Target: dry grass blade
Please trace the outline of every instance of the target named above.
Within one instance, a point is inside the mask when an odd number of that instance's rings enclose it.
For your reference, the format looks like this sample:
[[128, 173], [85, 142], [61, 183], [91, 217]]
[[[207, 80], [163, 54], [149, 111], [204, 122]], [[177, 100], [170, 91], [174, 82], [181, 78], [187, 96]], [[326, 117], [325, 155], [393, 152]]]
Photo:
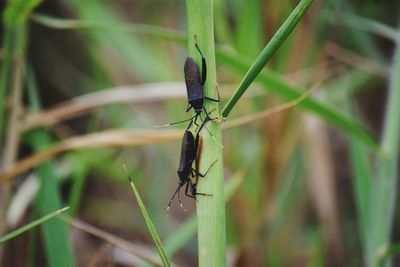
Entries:
[[[176, 130], [154, 131], [149, 130], [145, 131], [111, 130], [69, 138], [45, 150], [41, 151], [18, 162], [10, 169], [6, 171], [0, 172], [0, 183], [8, 181], [14, 177], [38, 165], [44, 161], [53, 158], [62, 153], [67, 151], [74, 150], [107, 147], [122, 147], [161, 143], [179, 139], [181, 133]], [[246, 124], [262, 119], [271, 115], [293, 107], [300, 103], [316, 89], [320, 85], [318, 84], [306, 92], [296, 99], [261, 112], [244, 116], [235, 120], [222, 123], [222, 129], [227, 129], [240, 126]]]
[[387, 77], [389, 72], [389, 71], [375, 61], [371, 59], [362, 56], [351, 51], [345, 49], [334, 43], [330, 42], [326, 44], [326, 51], [328, 55], [334, 57], [340, 61], [362, 70], [370, 74], [375, 75], [381, 77]]
[[105, 241], [115, 246], [131, 253], [148, 262], [157, 266], [163, 266], [162, 262], [157, 258], [154, 255], [153, 251], [146, 250], [141, 246], [125, 240], [107, 232], [79, 220], [70, 218], [71, 217], [62, 216], [62, 220], [63, 219], [70, 224], [75, 228], [81, 230]]
[[[66, 151], [84, 149], [107, 147], [118, 147], [137, 146], [141, 145], [162, 143], [179, 139], [181, 135], [180, 131], [175, 130], [153, 131], [149, 130], [145, 131], [111, 130], [69, 138], [45, 150], [41, 151], [18, 162], [10, 169], [6, 171], [0, 172], [0, 183], [8, 181], [14, 177], [29, 170], [44, 161], [53, 158]], [[313, 87], [298, 98], [278, 106], [271, 108], [259, 113], [244, 116], [235, 120], [229, 121], [222, 124], [223, 129], [241, 126], [266, 117], [295, 106], [305, 99], [317, 86]]]
[[0, 172], [0, 183], [8, 181], [14, 177], [33, 168], [42, 162], [55, 157], [61, 153], [72, 150], [75, 150], [106, 147], [122, 147], [161, 143], [179, 139], [181, 136], [181, 132], [176, 130], [155, 131], [147, 130], [149, 131], [110, 130], [70, 138], [62, 141], [49, 148], [39, 152], [20, 161], [15, 164], [8, 170]]
[[141, 103], [151, 101], [157, 101], [167, 99], [177, 98], [186, 96], [185, 88], [183, 82], [172, 82], [168, 83], [164, 83], [146, 84], [134, 86], [123, 86], [86, 94], [65, 102], [49, 110], [40, 113], [27, 116], [23, 125], [23, 130], [27, 130], [39, 126], [48, 126], [53, 125], [63, 120], [72, 118], [83, 114], [91, 110], [105, 105], [125, 103]]
[[[170, 99], [186, 98], [186, 90], [183, 82], [165, 82], [161, 83], [151, 83], [147, 84], [115, 87], [83, 95], [61, 103], [47, 110], [40, 113], [30, 114], [27, 115], [21, 125], [23, 132], [36, 127], [47, 127], [75, 117], [79, 116], [106, 105], [126, 103], [132, 104], [135, 103], [142, 103], [158, 101]], [[226, 97], [228, 93], [222, 93], [220, 97]], [[255, 96], [260, 95], [260, 93], [254, 93], [249, 96]], [[228, 92], [228, 90], [222, 89], [223, 92]]]
[[269, 116], [277, 113], [294, 107], [300, 103], [310, 95], [315, 89], [319, 87], [320, 83], [310, 89], [306, 91], [306, 92], [296, 99], [271, 108], [269, 108], [261, 112], [248, 115], [239, 118], [234, 120], [228, 121], [222, 124], [222, 129], [227, 129], [240, 126], [246, 124], [259, 120], [263, 119]]
[[337, 203], [337, 192], [335, 186], [335, 176], [333, 164], [332, 149], [330, 148], [329, 137], [326, 127], [321, 121], [314, 117], [310, 116], [305, 116], [303, 129], [304, 135], [303, 139], [305, 143], [305, 158], [307, 158], [307, 168], [308, 184], [316, 211], [325, 233], [327, 240], [325, 245], [331, 249], [335, 259], [340, 262], [343, 256], [340, 224], [339, 221], [339, 215]]

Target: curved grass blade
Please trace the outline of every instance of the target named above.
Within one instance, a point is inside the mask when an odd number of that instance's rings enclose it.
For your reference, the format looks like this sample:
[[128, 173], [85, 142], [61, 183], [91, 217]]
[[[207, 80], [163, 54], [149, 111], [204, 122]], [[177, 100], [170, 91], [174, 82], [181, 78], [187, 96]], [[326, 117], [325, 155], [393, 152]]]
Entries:
[[[398, 184], [399, 176], [398, 167], [400, 147], [400, 111], [399, 107], [400, 103], [400, 76], [397, 74], [400, 73], [400, 25], [397, 33], [399, 33], [394, 54], [391, 70], [391, 76], [389, 82], [386, 109], [380, 146], [380, 150], [376, 160], [376, 169], [375, 176], [372, 182], [373, 193], [369, 197], [369, 216], [366, 246], [367, 266], [375, 266], [379, 253], [383, 247], [391, 244], [392, 240], [393, 227], [395, 219], [396, 205], [397, 204], [396, 197], [398, 189]], [[391, 266], [391, 259], [389, 258], [384, 261], [385, 266]]]
[[[371, 147], [377, 149], [377, 143], [374, 137], [358, 122], [348, 115], [344, 113], [328, 103], [324, 103], [308, 96], [305, 100], [298, 104], [298, 108], [303, 108], [312, 112], [329, 123], [343, 130], [352, 136], [356, 137]], [[293, 100], [300, 97], [304, 90], [300, 87], [291, 84], [278, 74], [269, 70], [265, 69], [258, 75], [257, 80], [264, 88], [274, 95], [287, 100]], [[242, 58], [237, 54], [220, 49], [216, 51], [217, 60], [235, 71], [239, 73], [245, 72], [250, 64], [248, 61]]]
[[145, 220], [147, 226], [152, 237], [154, 242], [155, 242], [157, 251], [158, 251], [159, 255], [164, 266], [170, 267], [171, 265], [169, 261], [163, 245], [154, 225], [151, 220], [142, 200], [133, 182], [133, 180], [128, 171], [125, 165], [123, 163], [123, 168], [125, 169], [126, 173], [128, 176], [131, 187], [133, 192], [135, 196], [139, 207]]
[[[179, 227], [169, 234], [165, 241], [165, 250], [168, 256], [172, 257], [177, 251], [185, 246], [193, 237], [196, 233], [197, 227], [197, 218], [193, 215], [188, 219]], [[250, 166], [246, 166], [239, 169], [225, 185], [225, 191], [224, 200], [226, 204], [241, 185], [248, 170]], [[149, 264], [142, 267], [148, 267], [153, 266]]]
[[185, 34], [177, 31], [171, 30], [156, 26], [145, 24], [130, 23], [126, 23], [98, 20], [86, 20], [66, 19], [62, 19], [55, 17], [34, 13], [31, 17], [33, 21], [43, 26], [59, 30], [101, 30], [110, 31], [108, 30], [116, 31], [127, 32], [139, 34], [145, 34], [176, 41], [180, 43], [185, 43], [187, 40]]
[[[330, 123], [342, 129], [351, 135], [357, 137], [370, 146], [376, 148], [377, 144], [375, 138], [359, 123], [350, 117], [337, 110], [332, 106], [312, 98], [308, 97], [304, 102], [299, 105], [302, 108], [309, 110]], [[269, 70], [265, 70], [257, 76], [258, 81], [273, 94], [281, 97], [287, 100], [293, 100], [299, 97], [302, 93], [301, 88], [290, 84], [284, 78]], [[110, 22], [103, 22], [83, 20], [67, 20], [36, 14], [32, 17], [35, 22], [54, 29], [82, 29], [93, 30], [97, 29], [101, 26], [107, 28], [112, 28], [117, 24]], [[114, 28], [114, 30], [126, 31], [139, 34], [144, 34], [176, 41], [184, 44], [187, 40], [183, 33], [176, 32], [155, 26], [141, 28], [140, 25], [129, 23], [118, 23], [119, 26]], [[216, 56], [218, 61], [226, 65], [235, 71], [241, 74], [246, 72], [250, 66], [250, 62], [245, 60], [235, 53], [230, 53], [216, 46]]]
[[58, 210], [42, 217], [32, 222], [13, 231], [1, 237], [0, 238], [0, 244], [1, 244], [25, 232], [39, 225], [69, 209], [69, 207], [65, 207], [63, 208]]
[[396, 41], [398, 33], [397, 33], [396, 29], [389, 26], [378, 21], [363, 17], [351, 14], [342, 14], [339, 19], [332, 19], [332, 23], [341, 24], [346, 26], [355, 28], [363, 30], [386, 38], [393, 41]]
[[288, 18], [278, 30], [259, 55], [248, 70], [238, 87], [236, 91], [224, 108], [221, 113], [224, 118], [228, 116], [230, 112], [244, 93], [248, 88], [254, 81], [260, 72], [278, 49], [285, 41], [307, 11], [313, 0], [302, 0], [298, 5], [293, 11]]

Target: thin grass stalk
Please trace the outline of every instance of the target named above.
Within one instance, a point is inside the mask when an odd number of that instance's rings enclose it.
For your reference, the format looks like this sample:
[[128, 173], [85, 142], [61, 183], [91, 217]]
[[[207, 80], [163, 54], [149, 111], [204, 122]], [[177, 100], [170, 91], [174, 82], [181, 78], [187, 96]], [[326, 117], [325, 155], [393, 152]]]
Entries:
[[[217, 161], [205, 177], [201, 178], [198, 187], [198, 192], [212, 194], [212, 196], [197, 196], [198, 238], [198, 254], [200, 267], [219, 267], [226, 266], [225, 247], [226, 249], [225, 218], [223, 175], [223, 168], [222, 147], [217, 143], [221, 144], [221, 127], [219, 123], [215, 122], [211, 122], [206, 125], [214, 138], [206, 131], [202, 131], [203, 142], [201, 159], [200, 160], [200, 172], [204, 173], [209, 166], [215, 161]], [[189, 55], [194, 58], [199, 67], [201, 64], [201, 58], [195, 48], [195, 35], [198, 45], [203, 53], [207, 63], [207, 79], [204, 90], [205, 95], [213, 98], [217, 98], [216, 85], [216, 72], [214, 38], [213, 5], [213, 0], [187, 0], [188, 48]], [[205, 106], [207, 110], [216, 110], [211, 114], [219, 114], [217, 102], [206, 101]]]
[[[393, 222], [395, 202], [397, 189], [399, 150], [400, 132], [400, 71], [400, 29], [399, 27], [391, 75], [389, 85], [389, 90], [383, 129], [383, 133], [377, 163], [376, 178], [373, 182], [374, 193], [370, 196], [369, 225], [367, 235], [367, 247], [366, 256], [367, 266], [372, 267], [379, 266], [384, 253], [391, 244], [391, 231]], [[391, 266], [389, 257], [382, 266]]]
[[[4, 148], [0, 152], [0, 169], [9, 169], [13, 164], [17, 156], [19, 143], [19, 119], [22, 109], [21, 105], [22, 97], [22, 81], [24, 73], [24, 65], [27, 40], [27, 18], [31, 12], [42, 0], [15, 0], [13, 1], [8, 1], [6, 6], [2, 15], [2, 19], [4, 31], [3, 56], [0, 73], [0, 148]], [[10, 194], [10, 184], [7, 184], [0, 188], [0, 234], [6, 229], [5, 218], [5, 212], [6, 212]], [[8, 89], [10, 90], [10, 109], [5, 112], [5, 101]], [[0, 262], [2, 262], [4, 248], [0, 247]], [[6, 115], [8, 119], [7, 124], [7, 129], [3, 129]]]
[[131, 187], [137, 201], [137, 203], [144, 218], [147, 227], [156, 246], [157, 251], [159, 255], [164, 267], [170, 267], [171, 265], [164, 248], [163, 244], [151, 219], [136, 187], [133, 181], [133, 178], [129, 175], [129, 171], [127, 169], [125, 165], [123, 165], [124, 170], [125, 169], [126, 173], [128, 176]]
[[30, 223], [19, 228], [1, 237], [0, 238], [0, 244], [4, 243], [18, 236], [27, 231], [28, 231], [37, 226], [44, 223], [49, 220], [67, 210], [70, 207], [65, 207], [63, 208], [48, 214], [40, 218], [35, 220]]
[[236, 104], [261, 71], [279, 48], [283, 44], [300, 21], [314, 0], [302, 0], [293, 11], [274, 35], [268, 43], [254, 61], [239, 85], [234, 94], [228, 102], [222, 111], [222, 117], [226, 118], [229, 114], [232, 109]]
[[5, 117], [7, 113], [4, 112], [7, 89], [9, 85], [9, 81], [11, 70], [11, 61], [12, 57], [11, 57], [13, 49], [13, 29], [6, 26], [4, 30], [2, 50], [3, 57], [0, 72], [0, 147], [2, 147], [3, 135], [3, 128]]
[[[71, 267], [75, 266], [71, 242], [69, 238], [69, 231], [68, 226], [65, 222], [58, 220], [51, 220], [42, 226], [42, 233], [45, 251], [48, 262], [48, 266], [53, 267]], [[62, 201], [55, 175], [55, 167], [51, 161], [45, 161], [35, 169], [40, 181], [40, 187], [36, 197], [34, 208], [36, 213], [42, 216], [56, 209], [60, 209], [62, 205]], [[32, 68], [28, 68], [27, 81], [27, 95], [30, 106], [30, 110], [35, 113], [39, 112], [41, 108], [40, 100]], [[37, 151], [43, 150], [51, 144], [51, 136], [43, 129], [36, 129], [30, 136], [31, 141], [30, 145]]]

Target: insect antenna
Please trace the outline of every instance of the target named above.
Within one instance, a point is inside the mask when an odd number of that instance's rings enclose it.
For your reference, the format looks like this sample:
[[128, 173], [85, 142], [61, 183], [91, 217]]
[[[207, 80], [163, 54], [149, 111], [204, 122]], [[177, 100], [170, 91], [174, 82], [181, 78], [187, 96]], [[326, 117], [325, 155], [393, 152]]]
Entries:
[[180, 206], [186, 213], [187, 211], [184, 207], [182, 202], [181, 201], [179, 193], [182, 186], [180, 185], [179, 185], [176, 190], [171, 199], [170, 200], [170, 201], [167, 207], [167, 213], [168, 213], [173, 200], [176, 195], [178, 195], [178, 200], [180, 204]]
[[197, 115], [196, 113], [195, 115], [187, 119], [180, 121], [169, 123], [168, 124], [153, 126], [156, 128], [168, 127], [169, 126], [178, 124], [189, 121], [193, 120]]

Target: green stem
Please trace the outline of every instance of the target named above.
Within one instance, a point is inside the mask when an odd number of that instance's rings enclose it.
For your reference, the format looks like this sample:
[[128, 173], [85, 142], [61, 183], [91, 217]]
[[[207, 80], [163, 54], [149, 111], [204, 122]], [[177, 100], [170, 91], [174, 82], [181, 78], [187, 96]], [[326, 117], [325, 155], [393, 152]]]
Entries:
[[[379, 157], [378, 155], [376, 178], [373, 182], [374, 193], [371, 194], [369, 220], [370, 223], [367, 234], [367, 266], [377, 266], [380, 258], [379, 253], [383, 248], [389, 246], [391, 241], [390, 237], [393, 220], [394, 211], [397, 189], [398, 169], [400, 130], [400, 111], [399, 107], [400, 103], [400, 69], [400, 34], [398, 34], [390, 82], [383, 132], [381, 143]], [[388, 266], [391, 264], [387, 261], [384, 266]]]
[[0, 238], [0, 244], [7, 242], [9, 240], [14, 238], [31, 229], [43, 223], [52, 218], [69, 209], [69, 207], [65, 207], [63, 208], [48, 214], [34, 221], [15, 230], [1, 237]]
[[13, 49], [13, 32], [11, 28], [6, 28], [3, 37], [4, 39], [2, 48], [3, 52], [3, 58], [0, 71], [0, 148], [2, 143], [4, 119], [7, 113], [3, 111], [5, 111], [5, 101], [6, 97], [7, 89], [9, 85], [10, 81], [11, 65]]
[[[223, 181], [223, 162], [221, 140], [221, 128], [219, 123], [211, 122], [207, 124], [210, 133], [202, 131], [203, 142], [202, 149], [200, 172], [204, 173], [211, 164], [216, 161], [216, 162], [205, 177], [200, 179], [198, 186], [198, 192], [210, 194], [213, 196], [203, 196], [199, 195], [197, 199], [198, 235], [199, 267], [217, 267], [226, 266], [225, 251], [226, 246], [225, 227], [224, 192]], [[188, 44], [189, 55], [194, 58], [200, 67], [201, 59], [195, 48], [195, 37], [196, 35], [197, 43], [206, 59], [207, 67], [207, 78], [204, 90], [205, 95], [212, 98], [217, 98], [216, 85], [216, 72], [214, 38], [213, 5], [213, 0], [187, 0]], [[218, 104], [211, 101], [206, 101], [205, 105], [207, 110], [215, 110], [212, 114], [219, 114]]]

